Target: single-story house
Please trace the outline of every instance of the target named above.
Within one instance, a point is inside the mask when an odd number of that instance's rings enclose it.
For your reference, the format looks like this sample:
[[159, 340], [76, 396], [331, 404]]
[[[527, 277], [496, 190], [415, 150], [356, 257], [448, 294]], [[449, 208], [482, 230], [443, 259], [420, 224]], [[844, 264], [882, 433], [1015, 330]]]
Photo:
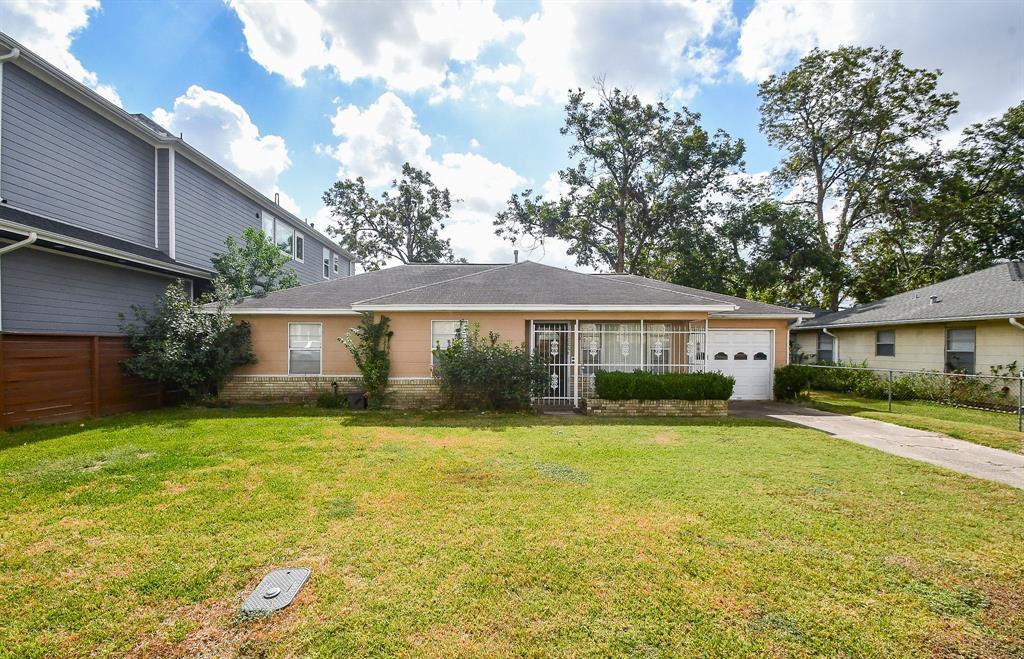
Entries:
[[736, 377], [735, 398], [770, 399], [774, 367], [789, 363], [789, 324], [809, 313], [630, 275], [581, 273], [527, 261], [511, 264], [422, 264], [397, 266], [346, 278], [297, 287], [239, 301], [229, 309], [235, 320], [250, 322], [257, 363], [237, 369], [220, 394], [228, 400], [304, 399], [336, 382], [346, 390], [353, 388], [360, 375], [344, 345], [337, 340], [358, 324], [361, 311], [388, 316], [394, 335], [390, 345], [392, 394], [396, 405], [428, 405], [437, 400], [437, 389], [431, 374], [432, 350], [452, 340], [459, 328], [478, 323], [482, 334], [495, 331], [503, 341], [526, 345], [543, 355], [552, 375], [550, 389], [539, 403], [575, 407], [588, 394], [596, 370], [675, 372], [718, 371]]
[[1017, 368], [1024, 367], [1024, 263], [1018, 261], [999, 264], [980, 271], [833, 313], [818, 316], [793, 328], [795, 361], [865, 363], [877, 368], [929, 371], [959, 371], [988, 374], [994, 369], [1017, 363]]

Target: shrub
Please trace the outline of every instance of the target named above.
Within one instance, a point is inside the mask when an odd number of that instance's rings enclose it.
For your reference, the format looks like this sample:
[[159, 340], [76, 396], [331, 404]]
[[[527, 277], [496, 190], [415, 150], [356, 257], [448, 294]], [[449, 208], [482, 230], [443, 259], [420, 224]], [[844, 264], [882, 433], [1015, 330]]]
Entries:
[[525, 346], [516, 346], [501, 342], [498, 335], [492, 332], [485, 338], [480, 336], [478, 325], [474, 325], [465, 336], [459, 334], [448, 347], [434, 349], [433, 374], [439, 385], [445, 405], [451, 407], [497, 409], [522, 409], [531, 405], [533, 397], [540, 396], [550, 381], [550, 375], [539, 355], [530, 355]]
[[352, 355], [355, 363], [361, 374], [363, 383], [367, 396], [367, 403], [370, 408], [377, 409], [383, 406], [390, 370], [390, 359], [389, 355], [390, 343], [393, 333], [389, 328], [390, 319], [384, 315], [376, 321], [372, 312], [363, 312], [359, 325], [350, 329], [346, 335], [339, 338]]
[[779, 400], [794, 400], [810, 387], [814, 369], [807, 366], [796, 364], [792, 364], [777, 368], [774, 372], [774, 384], [773, 389], [774, 397]]
[[734, 378], [717, 373], [664, 373], [658, 374], [640, 371], [630, 373], [599, 371], [596, 375], [595, 390], [599, 398], [613, 400], [664, 400], [668, 399], [689, 400], [727, 400], [731, 397], [735, 382]]
[[120, 364], [128, 374], [182, 388], [190, 399], [199, 399], [216, 391], [233, 368], [256, 361], [251, 344], [251, 329], [248, 323], [235, 324], [226, 310], [227, 294], [220, 285], [214, 295], [215, 301], [203, 308], [193, 303], [181, 280], [177, 280], [156, 300], [152, 310], [132, 305], [133, 320], [129, 321], [121, 314], [121, 329], [126, 335], [135, 355]]
[[321, 391], [317, 396], [316, 401], [317, 407], [329, 409], [337, 409], [345, 406], [347, 399], [346, 395], [332, 390]]

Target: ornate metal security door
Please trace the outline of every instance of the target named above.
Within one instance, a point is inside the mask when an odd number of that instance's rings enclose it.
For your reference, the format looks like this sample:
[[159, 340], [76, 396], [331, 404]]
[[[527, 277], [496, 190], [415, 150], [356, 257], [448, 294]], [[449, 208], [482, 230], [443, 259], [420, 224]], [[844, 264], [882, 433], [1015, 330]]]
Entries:
[[574, 330], [571, 322], [533, 322], [532, 347], [535, 353], [540, 355], [547, 367], [551, 377], [544, 394], [537, 401], [544, 405], [571, 406], [575, 405], [575, 390], [576, 386], [575, 369], [575, 348], [573, 340]]

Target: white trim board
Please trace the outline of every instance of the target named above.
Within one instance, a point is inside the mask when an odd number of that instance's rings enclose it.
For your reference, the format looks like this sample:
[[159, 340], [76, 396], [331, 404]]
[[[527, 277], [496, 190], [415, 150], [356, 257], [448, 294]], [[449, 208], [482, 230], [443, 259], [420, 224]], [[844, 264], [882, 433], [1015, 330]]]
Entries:
[[384, 305], [355, 303], [351, 309], [358, 311], [518, 311], [535, 311], [539, 312], [558, 311], [595, 312], [609, 311], [630, 312], [685, 312], [689, 311], [700, 312], [733, 310], [734, 306], [686, 305], [577, 305], [555, 304], [434, 304], [410, 305]]
[[184, 276], [193, 276], [210, 279], [212, 272], [179, 264], [172, 264], [152, 259], [107, 247], [38, 229], [6, 220], [0, 220], [0, 228], [27, 235], [32, 232], [36, 232], [40, 239], [55, 243], [86, 250], [139, 264], [149, 265]]

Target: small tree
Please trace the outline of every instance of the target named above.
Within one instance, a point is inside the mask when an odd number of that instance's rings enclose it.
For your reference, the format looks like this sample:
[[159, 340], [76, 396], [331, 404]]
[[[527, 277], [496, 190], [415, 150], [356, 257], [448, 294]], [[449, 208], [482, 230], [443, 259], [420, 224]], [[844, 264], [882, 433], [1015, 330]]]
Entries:
[[226, 290], [221, 285], [211, 306], [201, 307], [193, 303], [181, 280], [170, 284], [164, 294], [157, 298], [152, 309], [132, 305], [133, 321], [129, 321], [121, 314], [121, 329], [127, 336], [135, 355], [121, 363], [128, 374], [182, 388], [192, 400], [203, 398], [218, 388], [234, 367], [256, 362], [251, 345], [251, 330], [248, 323], [235, 324], [226, 311]]
[[521, 409], [529, 406], [533, 398], [542, 395], [544, 387], [550, 384], [550, 374], [539, 355], [531, 355], [525, 346], [516, 346], [500, 342], [497, 334], [491, 331], [485, 339], [479, 332], [479, 325], [475, 324], [466, 335], [459, 333], [448, 347], [434, 349], [434, 377], [438, 382], [446, 405], [452, 407], [482, 407], [488, 409]]
[[229, 235], [225, 241], [226, 251], [213, 257], [212, 262], [218, 278], [227, 289], [227, 295], [234, 300], [252, 295], [262, 296], [272, 291], [299, 286], [300, 282], [296, 272], [286, 269], [291, 260], [262, 230], [255, 228], [247, 228], [243, 233], [243, 240], [241, 244]]
[[389, 355], [390, 343], [393, 333], [389, 328], [389, 317], [382, 316], [376, 321], [372, 312], [363, 312], [359, 325], [351, 329], [345, 336], [338, 339], [348, 349], [361, 373], [363, 385], [367, 394], [368, 404], [372, 409], [380, 408], [383, 404], [390, 371], [390, 359]]

